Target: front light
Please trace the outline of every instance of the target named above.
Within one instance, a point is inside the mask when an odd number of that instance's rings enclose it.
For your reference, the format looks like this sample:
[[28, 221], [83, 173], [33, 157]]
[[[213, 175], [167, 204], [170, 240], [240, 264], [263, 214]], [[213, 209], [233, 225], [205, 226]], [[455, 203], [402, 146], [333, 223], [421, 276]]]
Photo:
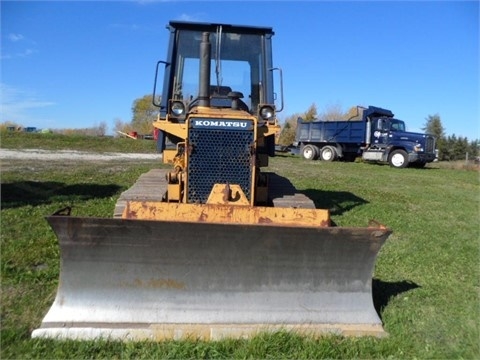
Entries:
[[414, 146], [414, 151], [417, 152], [423, 152], [423, 149], [421, 145], [419, 144], [418, 144]]
[[182, 116], [185, 112], [185, 107], [182, 101], [173, 101], [171, 105], [171, 113], [175, 116]]
[[263, 120], [270, 120], [274, 117], [274, 113], [275, 113], [273, 108], [274, 107], [266, 105], [268, 106], [263, 106], [260, 110], [260, 116], [261, 116]]

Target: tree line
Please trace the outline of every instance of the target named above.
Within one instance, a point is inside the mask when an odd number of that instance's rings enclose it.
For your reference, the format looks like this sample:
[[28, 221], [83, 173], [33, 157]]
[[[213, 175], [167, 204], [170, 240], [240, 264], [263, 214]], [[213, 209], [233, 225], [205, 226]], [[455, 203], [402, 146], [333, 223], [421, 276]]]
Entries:
[[[426, 122], [422, 130], [435, 136], [439, 160], [451, 161], [458, 160], [465, 160], [467, 155], [469, 159], [477, 158], [480, 154], [480, 141], [477, 139], [468, 141], [467, 137], [456, 136], [455, 134], [447, 135], [441, 121], [440, 115], [428, 115]], [[345, 120], [360, 120], [361, 118], [357, 106], [352, 106], [345, 112], [341, 106], [336, 104], [326, 106], [325, 110], [319, 113], [316, 105], [314, 102], [304, 113], [296, 113], [288, 116], [284, 119], [282, 129], [277, 140], [278, 144], [283, 145], [289, 145], [293, 143], [295, 138], [297, 120], [300, 116], [303, 120], [309, 121], [318, 120], [324, 121]], [[153, 133], [153, 127], [152, 123], [157, 119], [159, 109], [152, 104], [153, 95], [145, 95], [142, 97], [134, 100], [132, 106], [132, 120], [129, 122], [116, 119], [114, 123], [114, 133], [120, 132], [127, 133], [134, 131], [144, 135], [148, 135]], [[99, 122], [101, 123], [90, 128], [80, 129], [52, 129], [52, 132], [67, 134], [79, 134], [100, 136], [104, 136], [107, 130], [106, 122]], [[17, 126], [19, 125], [8, 122], [0, 125], [3, 129], [8, 126]]]
[[449, 135], [445, 135], [445, 129], [442, 124], [439, 114], [429, 115], [426, 119], [426, 123], [422, 129], [427, 133], [434, 135], [436, 139], [436, 147], [439, 153], [438, 156], [439, 160], [447, 161], [462, 160], [468, 159], [470, 160], [476, 158], [480, 155], [480, 143], [478, 139], [469, 141], [467, 137], [456, 136], [455, 134]]

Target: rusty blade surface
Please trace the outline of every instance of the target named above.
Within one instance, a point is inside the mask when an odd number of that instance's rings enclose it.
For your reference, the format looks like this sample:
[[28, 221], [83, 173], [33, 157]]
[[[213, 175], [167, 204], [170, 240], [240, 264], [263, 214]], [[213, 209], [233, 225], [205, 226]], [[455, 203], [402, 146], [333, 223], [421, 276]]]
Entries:
[[327, 331], [358, 335], [369, 334], [380, 335], [384, 333], [372, 299], [372, 274], [378, 252], [391, 232], [386, 228], [313, 228], [285, 226], [193, 223], [52, 216], [47, 219], [58, 237], [61, 255], [60, 279], [56, 297], [40, 328], [33, 332], [33, 337], [90, 338], [106, 337], [140, 339], [156, 339], [194, 336], [203, 338], [236, 337], [267, 329], [291, 328], [316, 333]]

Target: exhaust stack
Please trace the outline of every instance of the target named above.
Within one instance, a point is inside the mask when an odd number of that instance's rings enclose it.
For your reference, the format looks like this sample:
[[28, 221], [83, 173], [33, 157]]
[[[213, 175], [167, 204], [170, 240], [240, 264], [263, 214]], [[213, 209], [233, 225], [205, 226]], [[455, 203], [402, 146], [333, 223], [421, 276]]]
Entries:
[[202, 40], [200, 44], [200, 65], [199, 88], [199, 106], [210, 107], [210, 75], [211, 71], [210, 67], [211, 59], [211, 44], [209, 40], [210, 35], [207, 31], [202, 34]]

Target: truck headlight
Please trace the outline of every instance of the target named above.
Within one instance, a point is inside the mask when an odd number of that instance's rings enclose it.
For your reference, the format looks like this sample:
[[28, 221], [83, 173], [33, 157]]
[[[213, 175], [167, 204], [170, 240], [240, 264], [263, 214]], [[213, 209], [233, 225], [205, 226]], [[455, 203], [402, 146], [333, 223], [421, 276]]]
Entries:
[[423, 152], [424, 150], [420, 144], [416, 144], [414, 147], [414, 151], [417, 152]]

